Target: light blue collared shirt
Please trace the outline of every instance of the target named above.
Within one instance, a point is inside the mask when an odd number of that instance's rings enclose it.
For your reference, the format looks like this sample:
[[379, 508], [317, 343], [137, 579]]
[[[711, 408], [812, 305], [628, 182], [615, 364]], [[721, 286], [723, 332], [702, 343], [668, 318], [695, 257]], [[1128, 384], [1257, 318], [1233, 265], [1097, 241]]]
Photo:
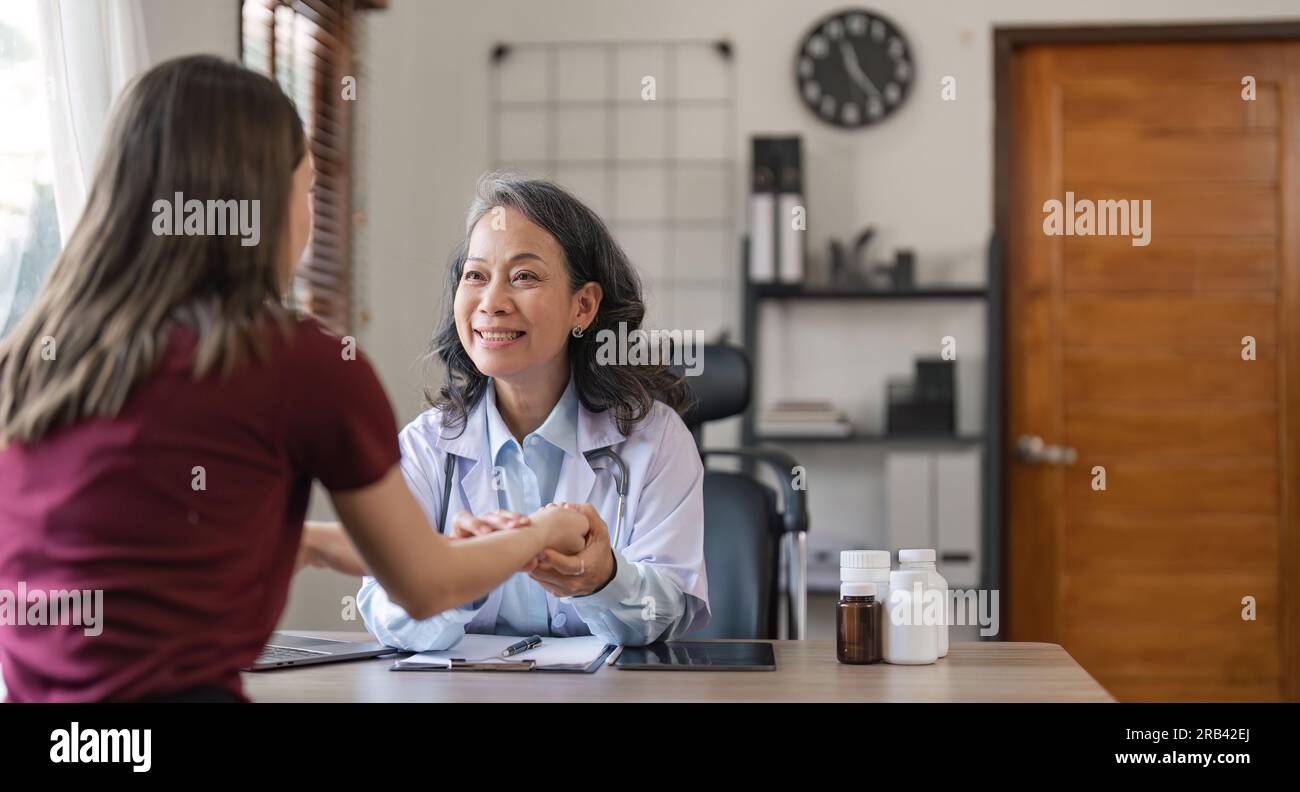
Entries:
[[[390, 599], [374, 577], [365, 577], [356, 601], [367, 629], [385, 644], [414, 652], [452, 648], [466, 632], [503, 634], [596, 635], [613, 644], [636, 645], [674, 638], [708, 622], [708, 590], [703, 554], [703, 466], [692, 435], [672, 408], [655, 401], [650, 414], [625, 435], [609, 411], [592, 413], [580, 402], [572, 380], [546, 422], [520, 444], [514, 441], [497, 410], [494, 389], [489, 388], [459, 429], [446, 427], [439, 409], [432, 408], [410, 423], [400, 434], [403, 478], [433, 526], [440, 525], [444, 513], [462, 510], [478, 515], [502, 506], [523, 512], [557, 499], [592, 503], [612, 533], [619, 502], [615, 479], [607, 467], [595, 470], [582, 458], [585, 450], [616, 446], [629, 472], [625, 531], [615, 551], [615, 575], [603, 589], [581, 597], [553, 597], [527, 575], [514, 575], [480, 601], [452, 608], [418, 622]], [[465, 463], [449, 504], [443, 502], [442, 489], [446, 467], [459, 457]]]
[[[578, 401], [574, 384], [571, 378], [565, 391], [547, 418], [539, 428], [525, 437], [522, 445], [516, 440], [502, 418], [496, 404], [494, 384], [491, 380], [485, 396], [487, 400], [487, 433], [494, 463], [493, 479], [500, 507], [522, 514], [531, 514], [553, 500], [565, 454], [577, 455], [577, 419]], [[546, 591], [526, 573], [517, 572], [502, 585], [502, 599], [497, 621], [497, 633], [510, 635], [551, 635], [551, 628]]]

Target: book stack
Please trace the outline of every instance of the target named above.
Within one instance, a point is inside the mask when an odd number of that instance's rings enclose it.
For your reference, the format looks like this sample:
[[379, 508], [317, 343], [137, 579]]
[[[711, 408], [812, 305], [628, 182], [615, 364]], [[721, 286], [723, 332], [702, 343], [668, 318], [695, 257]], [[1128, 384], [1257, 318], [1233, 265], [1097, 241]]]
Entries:
[[852, 434], [852, 428], [844, 414], [827, 401], [782, 401], [760, 411], [758, 423], [758, 433], [769, 437], [812, 437], [845, 438]]

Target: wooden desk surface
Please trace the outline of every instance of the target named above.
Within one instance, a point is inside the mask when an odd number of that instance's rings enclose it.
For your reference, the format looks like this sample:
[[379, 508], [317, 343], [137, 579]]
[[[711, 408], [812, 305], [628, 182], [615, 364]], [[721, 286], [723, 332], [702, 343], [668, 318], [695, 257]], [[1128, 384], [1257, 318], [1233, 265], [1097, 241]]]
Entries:
[[[806, 702], [1032, 702], [1055, 701], [1106, 702], [1115, 700], [1057, 644], [1039, 643], [971, 642], [952, 643], [948, 657], [931, 666], [845, 665], [836, 661], [834, 641], [775, 641], [776, 672], [684, 672], [628, 671], [606, 666], [591, 675], [521, 672], [390, 672], [393, 657], [242, 674], [246, 695], [258, 702], [702, 702], [713, 701]], [[323, 637], [369, 641], [363, 633], [302, 632]]]

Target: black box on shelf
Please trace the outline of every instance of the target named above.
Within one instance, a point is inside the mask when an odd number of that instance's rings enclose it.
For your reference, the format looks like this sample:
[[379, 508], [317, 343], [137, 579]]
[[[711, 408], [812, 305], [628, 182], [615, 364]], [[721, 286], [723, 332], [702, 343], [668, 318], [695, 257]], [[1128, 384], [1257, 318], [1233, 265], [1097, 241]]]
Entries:
[[953, 361], [938, 359], [919, 359], [915, 362], [916, 378], [916, 399], [924, 402], [943, 401], [954, 402], [955, 386], [955, 367]]
[[888, 435], [935, 435], [946, 436], [955, 434], [953, 402], [903, 402], [888, 404]]
[[938, 359], [923, 359], [916, 361], [915, 381], [894, 380], [887, 383], [886, 430], [888, 435], [955, 435], [955, 393], [954, 366], [952, 362]]

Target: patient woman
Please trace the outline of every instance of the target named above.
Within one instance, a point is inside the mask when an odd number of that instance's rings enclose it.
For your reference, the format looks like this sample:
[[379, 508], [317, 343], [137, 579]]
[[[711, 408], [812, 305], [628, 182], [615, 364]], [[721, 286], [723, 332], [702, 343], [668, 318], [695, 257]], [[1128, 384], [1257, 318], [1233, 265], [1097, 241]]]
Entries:
[[[526, 514], [553, 500], [582, 511], [593, 525], [585, 548], [576, 555], [547, 550], [532, 571], [517, 573], [486, 597], [426, 619], [405, 609], [378, 579], [366, 579], [358, 596], [359, 609], [371, 634], [392, 646], [419, 651], [451, 647], [466, 632], [553, 636], [597, 635], [610, 643], [637, 645], [674, 637], [708, 622], [708, 600], [703, 551], [702, 464], [694, 440], [677, 413], [686, 403], [684, 383], [662, 366], [626, 365], [610, 343], [639, 329], [645, 311], [637, 274], [601, 220], [581, 202], [552, 183], [490, 173], [481, 180], [467, 218], [465, 239], [451, 259], [445, 293], [451, 296], [430, 353], [445, 364], [446, 378], [427, 411], [402, 430], [401, 467], [411, 490], [435, 526], [450, 512], [444, 529], [453, 537], [527, 527]], [[618, 470], [606, 459], [587, 460], [586, 453], [609, 448], [624, 460], [628, 476], [624, 525], [618, 537]], [[450, 505], [443, 500], [450, 472]]]
[[[433, 532], [401, 476], [393, 412], [370, 365], [309, 319], [294, 317], [281, 301], [310, 232], [312, 167], [295, 109], [273, 81], [217, 58], [193, 57], [167, 62], [142, 75], [118, 102], [82, 216], [31, 310], [0, 344], [0, 581], [32, 591], [103, 590], [99, 635], [81, 625], [0, 625], [0, 658], [10, 701], [242, 699], [239, 669], [252, 663], [282, 612], [303, 533], [303, 518], [313, 478], [325, 485], [355, 546], [342, 534], [315, 528], [303, 550], [305, 559], [360, 573], [363, 558], [395, 605], [426, 618], [481, 597], [550, 546], [574, 553], [584, 546], [589, 520], [563, 508], [536, 513], [525, 528], [457, 542]], [[240, 223], [211, 227], [212, 207], [172, 226], [157, 221], [160, 204], [174, 201], [239, 201], [261, 230], [257, 245], [234, 233]]]

